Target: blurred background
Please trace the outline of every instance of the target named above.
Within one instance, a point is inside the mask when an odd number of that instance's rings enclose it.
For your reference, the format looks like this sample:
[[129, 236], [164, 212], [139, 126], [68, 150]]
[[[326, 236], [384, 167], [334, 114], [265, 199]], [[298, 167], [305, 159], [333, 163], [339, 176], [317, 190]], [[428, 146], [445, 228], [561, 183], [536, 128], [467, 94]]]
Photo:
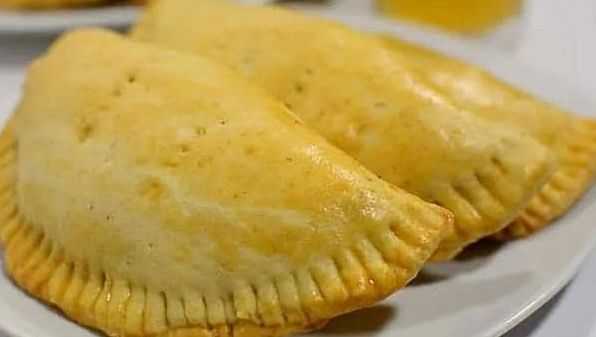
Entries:
[[[596, 69], [594, 65], [596, 54], [596, 1], [590, 0], [371, 0], [312, 0], [306, 1], [276, 1], [284, 5], [318, 11], [332, 12], [337, 15], [379, 16], [389, 20], [395, 19], [403, 23], [417, 25], [423, 29], [439, 30], [491, 48], [498, 48], [509, 53], [520, 61], [552, 73], [573, 86], [580, 88], [588, 95], [596, 91]], [[54, 34], [71, 27], [83, 25], [105, 25], [123, 28], [136, 17], [139, 8], [120, 2], [104, 6], [74, 10], [24, 10], [19, 7], [42, 3], [46, 5], [73, 1], [96, 2], [105, 0], [0, 0], [0, 62], [25, 63], [48, 44]], [[264, 3], [273, 1], [261, 0], [240, 0], [249, 3]], [[138, 3], [143, 0], [132, 0]]]
[[[591, 99], [596, 93], [596, 0], [352, 0], [314, 1], [279, 1], [282, 5], [333, 16], [344, 15], [393, 21], [397, 24], [446, 35], [489, 50], [496, 50], [516, 61], [550, 75], [558, 81]], [[95, 0], [88, 1], [95, 6], [76, 9], [29, 9], [40, 5], [54, 7], [62, 0], [0, 0], [0, 71], [17, 73], [45, 49], [61, 31], [77, 26], [104, 25], [124, 30], [130, 22], [136, 18], [140, 9], [138, 4], [121, 3], [98, 6]], [[596, 256], [594, 253], [583, 268], [578, 278], [548, 304], [510, 333], [506, 337], [596, 337], [596, 307], [592, 305], [594, 290], [593, 281], [596, 277]], [[256, 0], [244, 0], [253, 3], [267, 2]]]

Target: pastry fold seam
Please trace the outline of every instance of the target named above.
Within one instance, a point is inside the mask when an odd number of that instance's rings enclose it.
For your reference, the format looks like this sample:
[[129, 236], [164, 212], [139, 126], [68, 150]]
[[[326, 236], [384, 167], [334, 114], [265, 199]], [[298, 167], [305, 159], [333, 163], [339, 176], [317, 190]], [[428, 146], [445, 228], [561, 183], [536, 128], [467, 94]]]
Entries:
[[553, 176], [531, 201], [527, 207], [515, 221], [494, 237], [500, 240], [525, 237], [542, 229], [551, 222], [563, 215], [590, 187], [596, 173], [596, 122], [588, 119], [579, 119], [575, 133], [570, 136], [571, 141], [566, 144], [560, 155], [560, 165]]
[[[507, 227], [527, 205], [531, 197], [537, 193], [552, 176], [555, 168], [552, 164], [548, 170], [549, 163], [548, 156], [541, 161], [537, 161], [528, 174], [527, 187], [534, 186], [534, 189], [522, 188], [504, 163], [496, 155], [491, 157], [490, 164], [471, 173], [462, 176], [455, 182], [450, 183], [445, 190], [437, 195], [434, 201], [441, 206], [451, 210], [460, 215], [454, 224], [455, 236], [458, 240], [451, 244], [447, 241], [443, 241], [438, 251], [431, 258], [436, 261], [442, 261], [451, 259], [462, 251], [465, 246], [461, 244], [461, 239], [468, 244], [483, 238], [489, 230], [495, 233]], [[518, 209], [517, 213], [512, 211], [509, 219], [503, 219], [507, 209]], [[496, 220], [501, 222], [500, 227], [495, 225]]]
[[[60, 308], [72, 319], [85, 325], [103, 330], [110, 335], [125, 336], [153, 336], [174, 337], [231, 336], [238, 337], [273, 336], [318, 328], [338, 312], [348, 312], [370, 301], [384, 298], [414, 277], [420, 261], [427, 260], [440, 243], [438, 238], [432, 243], [400, 239], [392, 228], [384, 233], [371, 233], [349, 249], [343, 249], [333, 257], [322, 257], [305, 268], [260, 282], [246, 282], [229, 293], [218, 296], [190, 291], [181, 296], [135, 284], [70, 257], [40, 229], [27, 221], [18, 209], [15, 185], [15, 172], [16, 146], [9, 126], [0, 139], [0, 199], [4, 201], [0, 214], [0, 240], [5, 248], [6, 267], [17, 284], [32, 294]], [[437, 224], [430, 229], [443, 232], [451, 218], [425, 216], [425, 220]]]

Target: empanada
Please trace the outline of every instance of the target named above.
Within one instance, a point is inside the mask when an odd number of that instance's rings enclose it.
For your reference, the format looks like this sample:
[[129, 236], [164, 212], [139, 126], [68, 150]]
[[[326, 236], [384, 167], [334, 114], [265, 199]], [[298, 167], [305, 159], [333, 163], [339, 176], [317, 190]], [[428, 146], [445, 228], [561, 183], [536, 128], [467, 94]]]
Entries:
[[278, 336], [319, 326], [335, 316], [376, 302], [408, 283], [436, 249], [451, 221], [449, 212], [386, 183], [309, 129], [280, 103], [225, 68], [194, 56], [165, 51], [98, 30], [74, 32], [59, 40], [43, 58], [31, 65], [20, 106], [0, 141], [2, 217], [0, 232], [6, 248], [7, 271], [23, 289], [61, 309], [75, 320], [116, 336], [235, 336]]
[[550, 151], [517, 130], [501, 126], [454, 108], [448, 100], [418, 79], [410, 70], [401, 65], [383, 43], [363, 33], [357, 33], [341, 25], [272, 7], [253, 7], [228, 4], [220, 1], [165, 0], [155, 2], [132, 32], [133, 38], [177, 49], [195, 52], [226, 64], [271, 92], [327, 139], [357, 159], [382, 178], [422, 197], [452, 210], [456, 216], [456, 228], [443, 243], [435, 256], [436, 260], [451, 258], [468, 244], [498, 231], [515, 218], [551, 174], [553, 161]]
[[519, 128], [526, 132], [554, 151], [558, 158], [560, 166], [549, 182], [531, 202], [520, 217], [497, 236], [501, 238], [512, 238], [526, 236], [542, 228], [567, 211], [592, 183], [596, 170], [596, 121], [571, 115], [499, 80], [487, 72], [481, 69], [417, 45], [386, 36], [385, 40], [390, 47], [395, 49], [402, 62], [408, 62], [414, 67], [431, 83], [451, 98], [455, 104], [484, 118]]

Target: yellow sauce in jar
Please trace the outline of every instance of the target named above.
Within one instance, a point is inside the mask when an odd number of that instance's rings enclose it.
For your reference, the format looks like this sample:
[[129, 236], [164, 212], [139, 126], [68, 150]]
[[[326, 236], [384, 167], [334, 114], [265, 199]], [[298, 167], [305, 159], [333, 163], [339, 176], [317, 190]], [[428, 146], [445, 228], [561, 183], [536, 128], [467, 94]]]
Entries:
[[382, 12], [389, 16], [424, 24], [430, 25], [458, 33], [472, 34], [476, 34], [485, 32], [496, 27], [508, 18], [518, 15], [520, 13], [522, 5], [522, 0], [377, 0], [377, 3]]

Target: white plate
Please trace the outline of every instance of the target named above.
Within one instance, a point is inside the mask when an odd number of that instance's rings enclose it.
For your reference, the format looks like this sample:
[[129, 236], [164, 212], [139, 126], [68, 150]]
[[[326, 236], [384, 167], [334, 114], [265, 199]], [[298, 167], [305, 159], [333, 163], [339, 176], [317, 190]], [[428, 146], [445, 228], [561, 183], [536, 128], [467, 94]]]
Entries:
[[[112, 28], [122, 28], [127, 26], [134, 21], [138, 15], [140, 10], [137, 6], [130, 6], [118, 5], [116, 6], [111, 6], [91, 8], [71, 9], [42, 11], [17, 11], [0, 9], [0, 33], [8, 34], [25, 33], [37, 33], [52, 34], [78, 27], [87, 26], [100, 26]], [[269, 0], [238, 0], [241, 2], [252, 4], [262, 4], [272, 2]]]
[[110, 6], [106, 7], [43, 11], [20, 11], [0, 10], [0, 33], [56, 33], [77, 27], [86, 26], [102, 26], [114, 28], [119, 28], [124, 27], [133, 22], [139, 12], [137, 6]]
[[[362, 337], [366, 336], [387, 337], [454, 337], [490, 337], [502, 335], [542, 305], [564, 286], [573, 276], [586, 256], [596, 244], [596, 190], [592, 190], [575, 208], [555, 225], [527, 240], [512, 243], [498, 249], [491, 247], [473, 250], [464, 260], [428, 267], [422, 274], [422, 280], [379, 305], [335, 320], [323, 332], [313, 333], [310, 337]], [[508, 56], [495, 51], [481, 50], [463, 42], [390, 24], [383, 21], [351, 17], [340, 17], [346, 22], [365, 29], [392, 32], [460, 56], [491, 69], [495, 74], [543, 97], [579, 113], [588, 114], [596, 111], [596, 105], [560, 84], [557, 80], [520, 66], [509, 60]], [[8, 336], [23, 337], [89, 337], [95, 334], [65, 319], [61, 315], [23, 294], [8, 280], [0, 275], [0, 327]], [[0, 68], [0, 112], [4, 119], [15, 104], [22, 76], [21, 70]]]

